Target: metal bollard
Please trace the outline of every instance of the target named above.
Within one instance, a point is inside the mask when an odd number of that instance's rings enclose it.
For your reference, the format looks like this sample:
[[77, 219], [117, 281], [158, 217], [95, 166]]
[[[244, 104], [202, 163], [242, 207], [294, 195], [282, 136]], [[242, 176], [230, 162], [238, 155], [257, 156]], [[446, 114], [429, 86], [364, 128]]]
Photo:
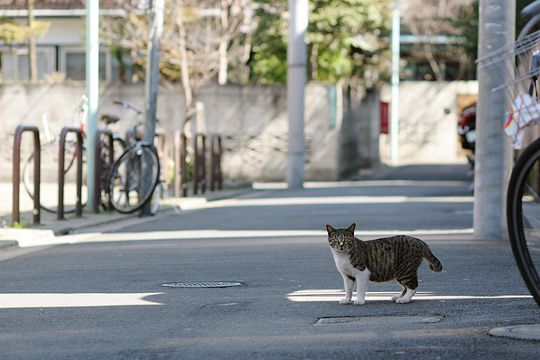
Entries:
[[65, 147], [66, 137], [68, 133], [75, 133], [77, 137], [76, 158], [77, 162], [76, 185], [76, 217], [82, 217], [82, 169], [83, 165], [82, 162], [83, 140], [80, 128], [74, 127], [64, 127], [61, 131], [60, 135], [59, 152], [58, 179], [58, 197], [57, 220], [64, 220], [64, 196], [65, 174], [64, 165], [65, 167]]
[[217, 136], [217, 140], [216, 159], [216, 166], [217, 182], [217, 186], [218, 190], [222, 190], [223, 186], [223, 176], [221, 167], [222, 155], [222, 138], [221, 136]]
[[183, 197], [187, 197], [188, 193], [188, 183], [187, 176], [188, 178], [187, 165], [187, 138], [185, 134], [182, 134], [181, 137], [180, 160], [180, 173], [181, 181], [180, 185]]
[[36, 126], [26, 125], [19, 125], [16, 129], [14, 138], [13, 157], [13, 167], [12, 184], [13, 188], [12, 209], [12, 225], [20, 223], [20, 151], [22, 136], [23, 132], [32, 132], [34, 140], [34, 197], [33, 220], [33, 224], [40, 224], [40, 181], [41, 177], [40, 170], [41, 154], [39, 130]]
[[[109, 155], [109, 169], [114, 163], [114, 149], [113, 134], [111, 130], [107, 129], [98, 129], [96, 133], [95, 142], [95, 188], [94, 205], [94, 209], [98, 212], [101, 197], [102, 187], [102, 180], [105, 175], [103, 172], [103, 164], [101, 155], [103, 142], [102, 141], [102, 137], [105, 136], [108, 138], [110, 152]], [[107, 209], [112, 211], [112, 207], [110, 204], [110, 198], [109, 200], [109, 204], [107, 204]]]
[[194, 195], [198, 194], [199, 185], [200, 185], [202, 194], [204, 194], [206, 190], [206, 136], [202, 134], [195, 134], [193, 140], [193, 193]]
[[216, 183], [219, 177], [219, 164], [218, 143], [221, 137], [218, 135], [213, 135], [211, 138], [210, 161], [210, 191], [214, 191], [216, 187]]
[[199, 169], [200, 167], [201, 174], [200, 178], [201, 184], [201, 189], [203, 195], [206, 191], [207, 184], [206, 171], [206, 155], [207, 157], [206, 150], [206, 135], [200, 134], [199, 135], [201, 138], [201, 148], [199, 154], [201, 160]]
[[180, 134], [179, 131], [175, 133], [175, 184], [174, 189], [176, 196], [179, 196], [181, 192], [181, 196], [186, 197], [187, 195], [187, 163], [186, 159], [187, 153], [187, 138], [185, 134]]
[[199, 137], [198, 134], [194, 134], [193, 139], [193, 149], [192, 170], [193, 195], [197, 195], [198, 191], [199, 179], [199, 162], [200, 164], [199, 155], [199, 150], [198, 141]]

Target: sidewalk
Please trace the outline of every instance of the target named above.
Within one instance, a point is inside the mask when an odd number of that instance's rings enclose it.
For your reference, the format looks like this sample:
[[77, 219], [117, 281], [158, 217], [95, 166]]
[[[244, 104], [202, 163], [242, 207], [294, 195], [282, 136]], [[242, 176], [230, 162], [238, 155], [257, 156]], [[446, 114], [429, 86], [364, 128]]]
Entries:
[[[54, 243], [56, 237], [75, 233], [79, 233], [89, 230], [95, 230], [113, 224], [120, 224], [136, 219], [143, 221], [159, 218], [173, 212], [179, 212], [185, 207], [201, 206], [207, 202], [236, 196], [252, 190], [250, 185], [243, 184], [194, 196], [193, 195], [183, 198], [170, 197], [162, 200], [160, 210], [156, 216], [141, 218], [138, 211], [132, 214], [121, 214], [114, 211], [102, 211], [98, 213], [90, 213], [83, 209], [83, 217], [77, 217], [73, 214], [66, 214], [64, 220], [57, 220], [56, 214], [41, 210], [41, 222], [37, 225], [32, 225], [32, 214], [33, 202], [21, 185], [21, 215], [22, 225], [15, 227], [11, 227], [11, 184], [5, 183], [0, 183], [0, 190], [4, 194], [9, 194], [9, 201], [3, 202], [0, 206], [0, 220], [3, 226], [0, 230], [0, 249], [20, 245], [20, 243], [40, 243], [44, 245]], [[57, 190], [55, 184], [42, 184], [42, 199], [46, 205], [55, 208]], [[75, 190], [73, 184], [66, 184], [66, 208], [73, 207]]]

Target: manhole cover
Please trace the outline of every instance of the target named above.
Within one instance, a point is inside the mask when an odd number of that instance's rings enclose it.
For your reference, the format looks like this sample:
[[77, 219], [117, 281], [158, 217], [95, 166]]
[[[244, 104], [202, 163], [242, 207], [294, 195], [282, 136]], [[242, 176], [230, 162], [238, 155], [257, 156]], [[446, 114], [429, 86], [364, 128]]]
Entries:
[[359, 316], [347, 316], [345, 317], [326, 317], [318, 319], [314, 326], [331, 325], [346, 325], [351, 324], [368, 325], [391, 324], [424, 324], [441, 322], [445, 316], [367, 316], [363, 317]]
[[498, 337], [503, 337], [522, 340], [540, 340], [540, 323], [535, 325], [530, 325], [512, 326], [495, 328], [490, 330], [489, 333], [490, 335]]
[[220, 288], [240, 286], [244, 284], [240, 282], [220, 281], [215, 281], [213, 282], [170, 282], [161, 284], [163, 287], [178, 288]]

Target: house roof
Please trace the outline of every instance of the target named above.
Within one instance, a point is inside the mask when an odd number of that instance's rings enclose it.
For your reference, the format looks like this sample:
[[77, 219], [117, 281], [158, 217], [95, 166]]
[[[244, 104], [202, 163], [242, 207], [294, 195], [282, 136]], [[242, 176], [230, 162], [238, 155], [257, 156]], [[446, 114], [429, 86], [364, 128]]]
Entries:
[[[34, 0], [34, 8], [37, 10], [66, 10], [85, 9], [86, 5], [86, 0]], [[27, 0], [0, 0], [0, 10], [27, 10]], [[100, 7], [107, 9], [118, 8], [118, 0], [100, 0]]]
[[[86, 16], [86, 0], [34, 0], [34, 9], [33, 13], [36, 18], [80, 17]], [[0, 17], [19, 18], [28, 16], [27, 4], [27, 0], [0, 0]], [[100, 14], [108, 16], [124, 16], [125, 14], [120, 3], [123, 0], [99, 0], [100, 4]]]

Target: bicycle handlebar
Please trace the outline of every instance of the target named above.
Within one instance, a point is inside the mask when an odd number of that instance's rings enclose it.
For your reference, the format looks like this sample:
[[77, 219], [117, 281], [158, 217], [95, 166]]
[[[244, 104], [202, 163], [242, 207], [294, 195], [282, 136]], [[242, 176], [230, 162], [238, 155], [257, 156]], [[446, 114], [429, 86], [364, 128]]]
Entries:
[[536, 15], [540, 14], [540, 0], [537, 0], [532, 3], [528, 5], [521, 10], [521, 16], [524, 20], [528, 20]]
[[126, 109], [130, 109], [134, 111], [139, 115], [143, 115], [143, 111], [126, 101], [116, 100], [114, 100], [113, 103], [121, 106]]

